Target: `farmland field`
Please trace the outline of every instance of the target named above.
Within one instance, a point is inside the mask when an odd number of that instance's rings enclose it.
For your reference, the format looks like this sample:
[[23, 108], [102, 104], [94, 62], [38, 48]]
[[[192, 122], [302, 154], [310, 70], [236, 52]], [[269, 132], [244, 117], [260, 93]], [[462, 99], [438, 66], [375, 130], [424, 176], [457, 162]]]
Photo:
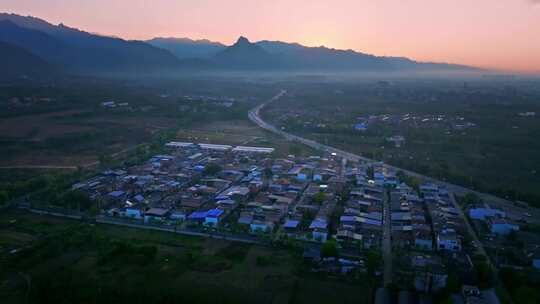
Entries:
[[[222, 303], [324, 303], [336, 301], [340, 303], [369, 303], [373, 295], [367, 279], [339, 279], [311, 274], [306, 271], [301, 258], [294, 251], [234, 243], [218, 240], [188, 237], [152, 231], [124, 228], [113, 226], [95, 226], [56, 218], [44, 217], [9, 210], [0, 216], [0, 235], [2, 239], [0, 255], [0, 296], [4, 303], [21, 303], [27, 295], [32, 303], [53, 303], [63, 299], [78, 303], [99, 302], [123, 303], [148, 300], [163, 303], [175, 303], [186, 301], [197, 303], [215, 302]], [[270, 264], [258, 263], [262, 255]]]

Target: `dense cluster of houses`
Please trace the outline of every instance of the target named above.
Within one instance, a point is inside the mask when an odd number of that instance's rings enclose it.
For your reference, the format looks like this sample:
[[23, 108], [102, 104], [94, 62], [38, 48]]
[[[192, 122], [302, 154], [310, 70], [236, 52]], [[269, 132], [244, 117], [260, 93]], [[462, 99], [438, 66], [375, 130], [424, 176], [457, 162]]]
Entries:
[[341, 192], [345, 188], [346, 180], [343, 176], [341, 160], [334, 157], [299, 157], [271, 158], [272, 148], [221, 145], [203, 143], [171, 142], [166, 144], [168, 154], [156, 155], [144, 163], [127, 168], [106, 171], [86, 181], [73, 185], [73, 189], [77, 189], [88, 193], [92, 199], [97, 200], [107, 216], [159, 224], [173, 224], [188, 227], [211, 227], [255, 234], [275, 233], [297, 239], [323, 242], [332, 237], [331, 229], [332, 221]]
[[[355, 174], [355, 185], [351, 190], [344, 206], [343, 213], [339, 220], [339, 228], [337, 232], [337, 239], [344, 244], [348, 244], [361, 245], [366, 248], [375, 247], [379, 247], [381, 240], [383, 215], [384, 193], [384, 185], [391, 181], [392, 176], [384, 173], [381, 164], [374, 165], [362, 165], [356, 168], [351, 168], [347, 175]], [[372, 176], [368, 171], [373, 170]]]

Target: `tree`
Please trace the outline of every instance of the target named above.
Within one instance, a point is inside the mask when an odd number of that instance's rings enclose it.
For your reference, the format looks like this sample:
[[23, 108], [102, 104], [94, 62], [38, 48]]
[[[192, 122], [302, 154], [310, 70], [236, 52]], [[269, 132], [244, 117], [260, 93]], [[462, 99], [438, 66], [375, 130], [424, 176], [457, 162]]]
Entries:
[[375, 271], [379, 266], [381, 264], [382, 258], [380, 251], [376, 249], [370, 249], [366, 257], [366, 264], [367, 270], [369, 274], [374, 274]]
[[323, 192], [319, 192], [313, 196], [313, 201], [318, 204], [320, 205], [321, 204], [325, 201], [326, 197], [325, 193]]
[[370, 166], [370, 167], [367, 168], [366, 173], [369, 179], [374, 179], [374, 168]]
[[475, 193], [471, 192], [469, 192], [459, 200], [464, 205], [474, 204], [478, 203], [482, 203], [482, 199]]
[[0, 206], [1, 206], [7, 203], [9, 198], [9, 196], [7, 192], [8, 191], [0, 191]]
[[109, 155], [105, 154], [100, 154], [98, 158], [99, 163], [101, 167], [106, 167], [110, 165], [112, 161], [112, 159]]
[[87, 194], [81, 191], [75, 190], [67, 192], [61, 196], [60, 200], [60, 204], [64, 207], [68, 207], [73, 209], [86, 210], [90, 209], [93, 205], [93, 201], [89, 198]]
[[521, 286], [515, 291], [514, 296], [514, 301], [515, 303], [526, 304], [537, 304], [540, 297], [540, 295], [537, 290], [531, 287], [527, 286]]
[[459, 277], [455, 271], [452, 271], [448, 274], [446, 290], [447, 289], [450, 293], [459, 293], [461, 285]]
[[222, 167], [216, 164], [208, 164], [204, 169], [202, 173], [204, 176], [213, 175], [214, 175], [218, 173], [222, 170]]
[[493, 286], [495, 279], [495, 275], [493, 271], [487, 262], [481, 262], [476, 264], [476, 270], [478, 275], [479, 287], [483, 289], [489, 288]]
[[330, 257], [337, 257], [338, 255], [337, 245], [335, 240], [333, 239], [329, 239], [331, 240], [327, 240], [321, 247], [321, 255], [323, 258]]

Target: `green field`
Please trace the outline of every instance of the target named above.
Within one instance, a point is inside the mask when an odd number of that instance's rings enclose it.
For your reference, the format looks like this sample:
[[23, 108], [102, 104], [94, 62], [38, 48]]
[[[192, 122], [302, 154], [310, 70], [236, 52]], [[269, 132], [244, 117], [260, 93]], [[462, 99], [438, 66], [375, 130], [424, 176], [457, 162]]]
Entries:
[[[1, 246], [0, 297], [3, 303], [24, 303], [27, 296], [30, 303], [150, 303], [369, 303], [373, 295], [367, 278], [329, 277], [311, 274], [299, 255], [293, 251], [210, 239], [187, 237], [160, 232], [87, 224], [55, 218], [43, 217], [15, 211], [7, 211], [0, 216], [0, 230]], [[17, 253], [9, 253], [16, 248]]]

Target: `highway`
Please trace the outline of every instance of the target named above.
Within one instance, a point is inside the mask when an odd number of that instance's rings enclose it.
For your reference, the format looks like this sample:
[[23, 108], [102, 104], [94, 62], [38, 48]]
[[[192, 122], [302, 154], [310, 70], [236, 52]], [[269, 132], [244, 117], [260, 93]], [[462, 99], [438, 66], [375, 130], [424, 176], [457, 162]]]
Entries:
[[[329, 153], [334, 153], [338, 156], [353, 162], [365, 161], [366, 162], [378, 162], [378, 161], [364, 157], [333, 147], [283, 131], [264, 121], [260, 116], [261, 110], [269, 104], [281, 98], [288, 92], [282, 89], [279, 93], [266, 102], [261, 104], [249, 111], [248, 115], [249, 119], [260, 127], [273, 133], [281, 136], [290, 141], [298, 142], [317, 150]], [[432, 182], [445, 187], [451, 194], [451, 199], [465, 221], [469, 232], [478, 246], [478, 251], [482, 254], [486, 256], [487, 260], [491, 262], [482, 244], [466, 218], [461, 208], [455, 201], [453, 194], [463, 195], [470, 192], [475, 193], [485, 200], [497, 201], [512, 204], [512, 202], [503, 199], [489, 194], [478, 192], [474, 190], [435, 179], [431, 177], [390, 165], [384, 164], [385, 167], [396, 171], [401, 171], [410, 176], [415, 177], [427, 182]], [[384, 277], [385, 283], [390, 283], [392, 274], [391, 235], [391, 215], [388, 200], [384, 210], [384, 221], [382, 254], [385, 262]]]
[[[375, 160], [371, 159], [330, 146], [283, 131], [266, 122], [260, 117], [260, 113], [263, 108], [269, 104], [279, 99], [287, 93], [285, 90], [281, 90], [279, 93], [266, 102], [261, 104], [249, 111], [248, 116], [250, 120], [262, 128], [285, 138], [290, 141], [298, 142], [317, 150], [330, 153], [334, 153], [338, 156], [354, 162], [362, 161], [369, 162], [380, 162]], [[427, 182], [432, 182], [444, 186], [450, 191], [459, 195], [463, 195], [470, 192], [475, 193], [487, 201], [495, 201], [512, 204], [512, 202], [503, 199], [490, 194], [480, 192], [457, 185], [446, 182], [405, 169], [386, 164], [384, 164], [385, 167], [397, 171], [401, 171], [410, 176], [415, 177]]]

